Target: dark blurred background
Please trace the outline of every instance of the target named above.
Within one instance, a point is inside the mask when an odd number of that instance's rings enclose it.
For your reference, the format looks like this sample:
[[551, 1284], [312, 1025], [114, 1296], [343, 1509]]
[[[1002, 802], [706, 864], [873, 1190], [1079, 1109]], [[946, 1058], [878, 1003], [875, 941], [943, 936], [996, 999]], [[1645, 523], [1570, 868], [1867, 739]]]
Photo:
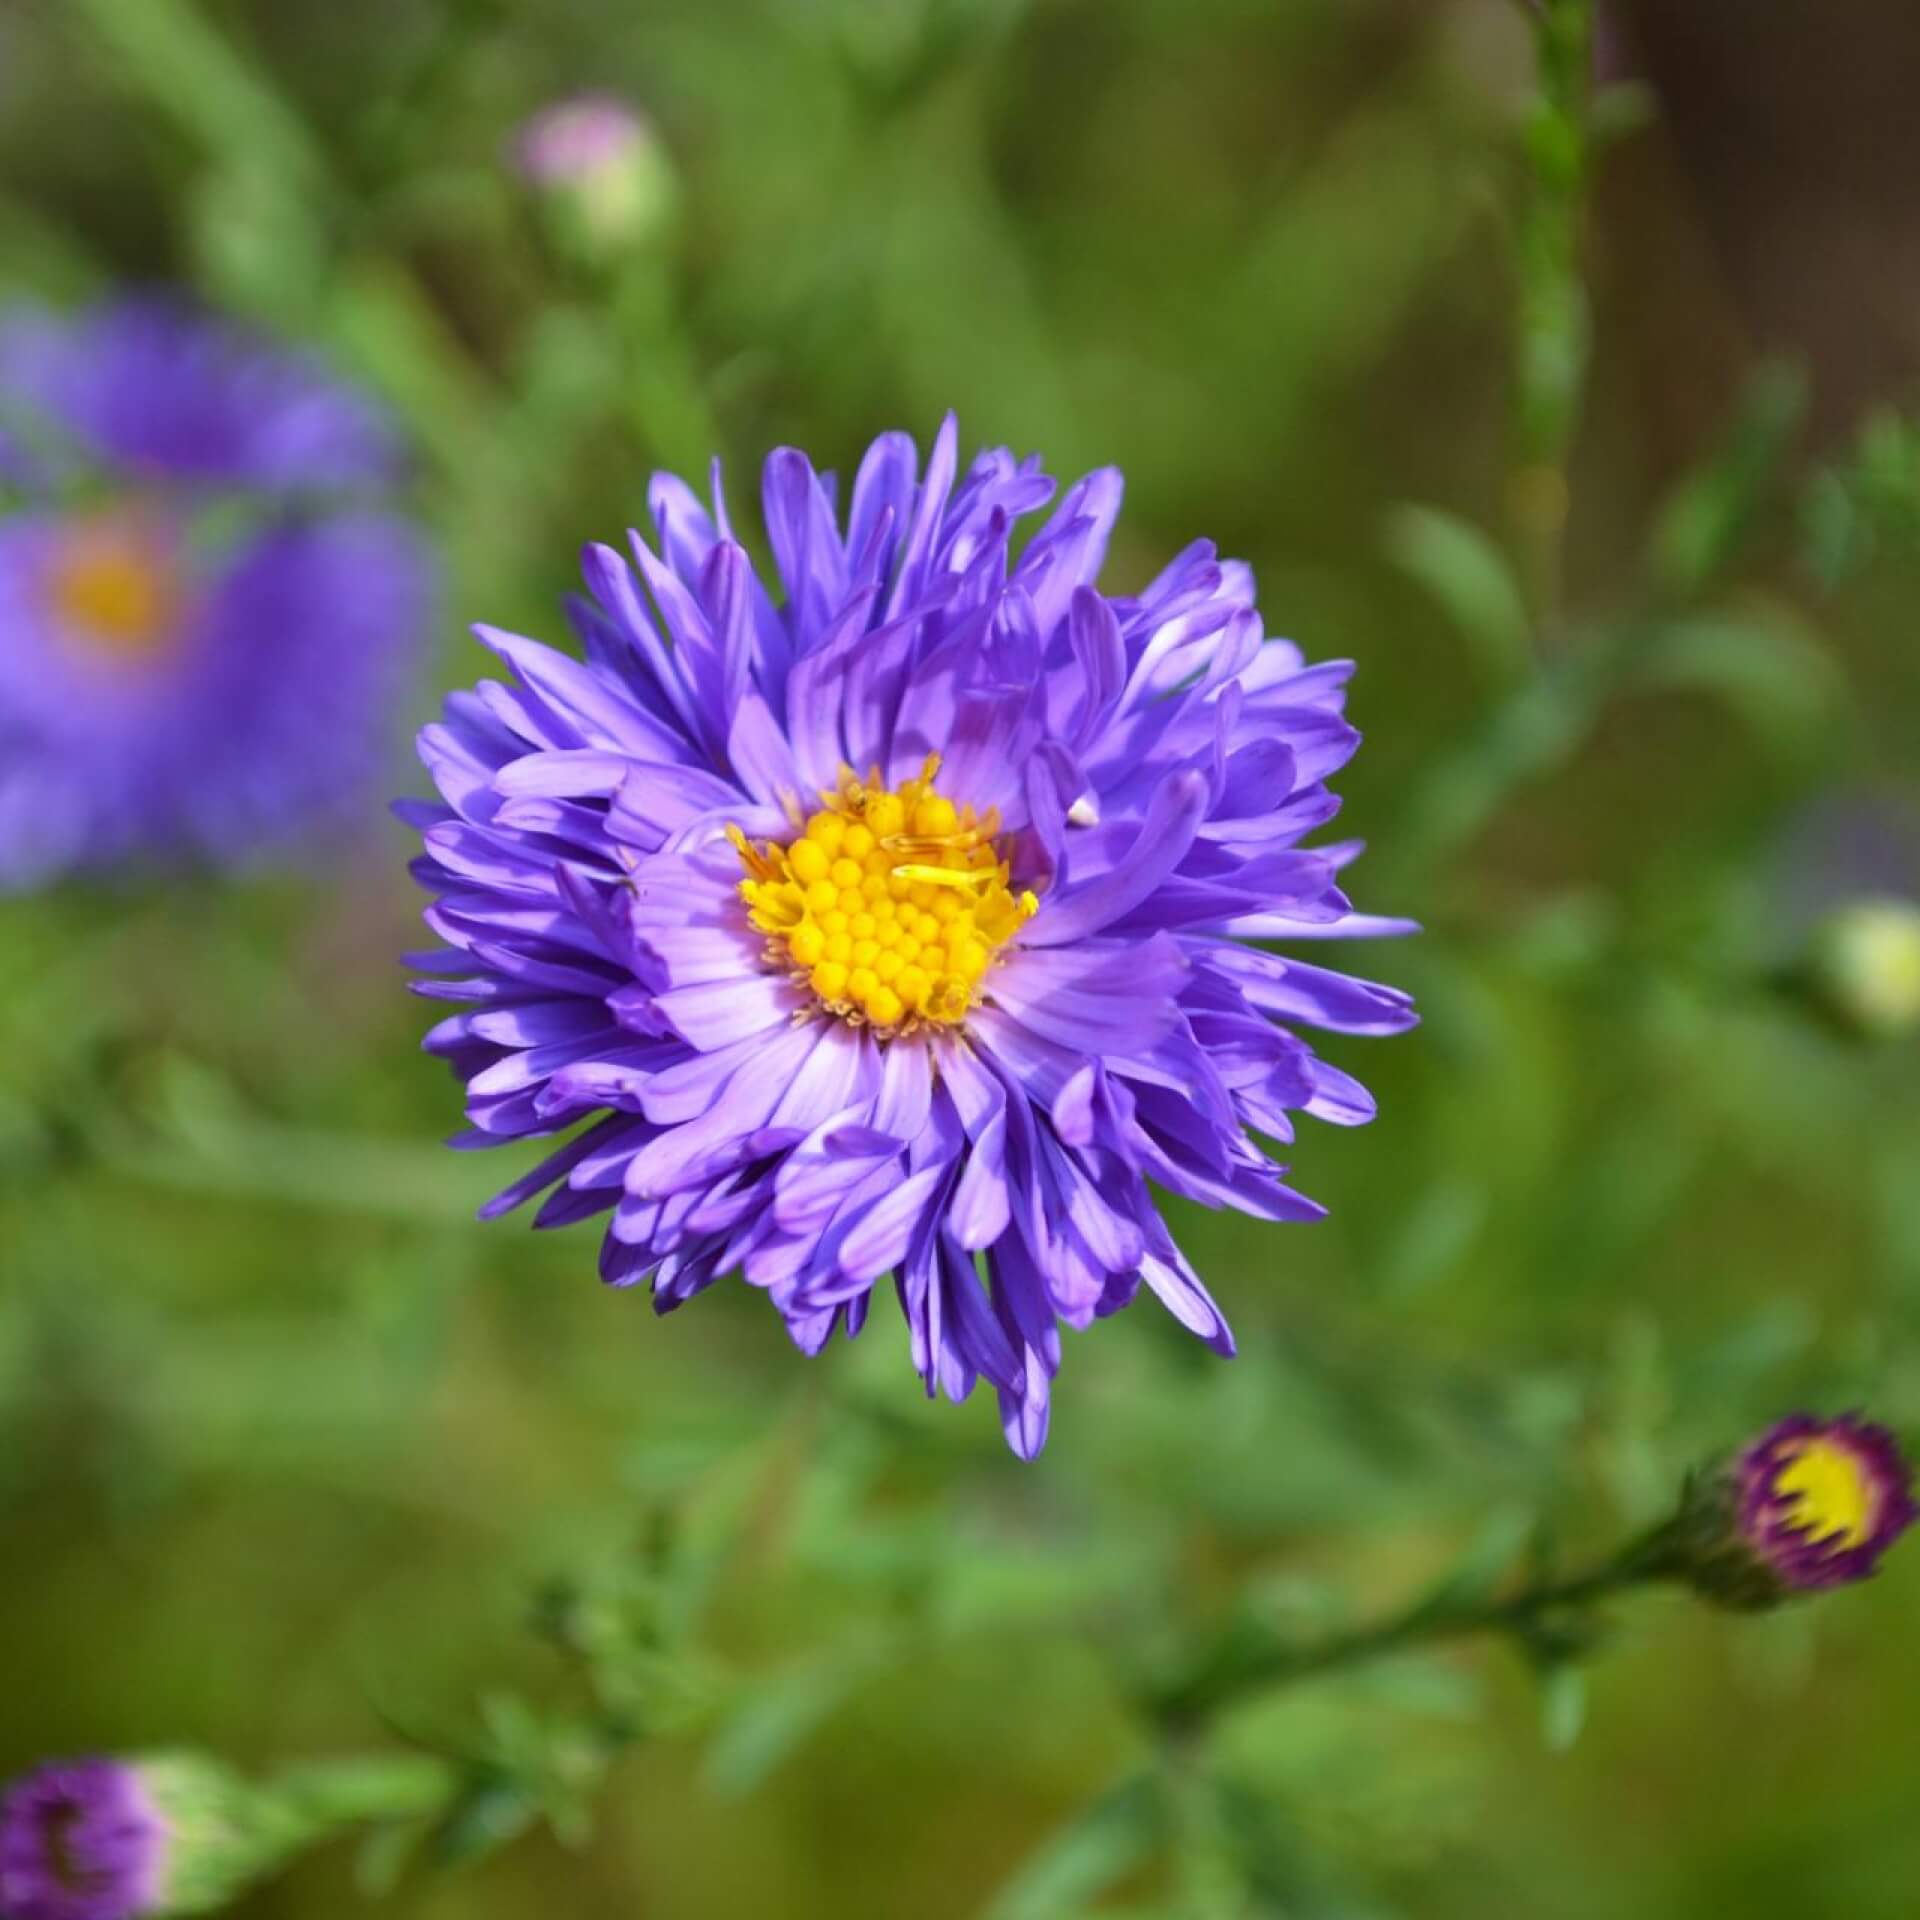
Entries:
[[[1222, 1367], [1147, 1305], [1070, 1344], [1049, 1452], [1019, 1467], [985, 1406], [923, 1406], [893, 1317], [808, 1365], [751, 1290], [721, 1288], [669, 1321], [595, 1284], [591, 1237], [470, 1223], [505, 1171], [439, 1149], [458, 1114], [393, 956], [415, 942], [407, 840], [370, 794], [358, 843], [249, 878], [79, 886], [0, 906], [0, 1772], [49, 1751], [191, 1743], [260, 1764], [416, 1736], [537, 1754], [570, 1678], [526, 1620], [545, 1580], [596, 1581], [663, 1539], [667, 1614], [709, 1710], [636, 1746], [572, 1847], [537, 1833], [446, 1878], [407, 1878], [389, 1909], [425, 1915], [1191, 1915], [1908, 1918], [1919, 1885], [1917, 1559], [1818, 1610], [1731, 1622], [1660, 1596], [1627, 1610], [1578, 1717], [1496, 1648], [1403, 1658], [1238, 1714], [1135, 1829], [1070, 1825], [1146, 1754], [1114, 1650], [1202, 1629], [1239, 1593], [1303, 1623], [1367, 1614], [1533, 1528], [1577, 1550], [1658, 1515], [1683, 1468], [1801, 1403], [1920, 1425], [1920, 1109], [1914, 1040], [1857, 1038], [1787, 979], [1835, 893], [1911, 889], [1920, 667], [1913, 643], [1920, 463], [1901, 408], [1920, 397], [1920, 16], [1906, 0], [1619, 5], [1600, 24], [1593, 118], [1573, 159], [1543, 120], [1527, 10], [1508, 0], [423, 0], [8, 0], [0, 14], [0, 286], [55, 304], [165, 282], [325, 354], [383, 395], [417, 448], [413, 501], [449, 568], [433, 680], [395, 721], [394, 791], [414, 789], [405, 734], [479, 665], [468, 618], [557, 639], [579, 546], [642, 517], [647, 471], [728, 459], [736, 508], [778, 442], [842, 469], [886, 426], [1042, 451], [1059, 479], [1115, 461], [1130, 485], [1109, 579], [1125, 590], [1200, 533], [1256, 566], [1268, 628], [1359, 666], [1343, 828], [1371, 841], [1354, 895], [1429, 931], [1352, 957], [1422, 1000], [1416, 1035], [1329, 1047], [1381, 1095], [1372, 1128], [1302, 1134], [1294, 1177], [1333, 1212], [1309, 1229], [1183, 1215], [1178, 1228], [1243, 1343]], [[652, 119], [661, 189], [614, 244], [556, 223], [507, 157], [528, 114], [586, 86], [621, 94]], [[251, 1899], [254, 1915], [339, 1915], [368, 1866], [337, 1847]], [[1108, 1852], [1086, 1897], [1031, 1871], [1063, 1829]]]

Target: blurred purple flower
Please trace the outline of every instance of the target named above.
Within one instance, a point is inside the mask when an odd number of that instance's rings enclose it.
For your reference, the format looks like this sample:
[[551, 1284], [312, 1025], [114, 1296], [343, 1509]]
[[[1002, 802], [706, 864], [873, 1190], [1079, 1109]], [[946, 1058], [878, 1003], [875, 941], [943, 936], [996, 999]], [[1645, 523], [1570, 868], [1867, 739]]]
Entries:
[[1738, 1525], [1746, 1547], [1785, 1588], [1795, 1591], [1818, 1591], [1868, 1578], [1884, 1554], [1916, 1518], [1909, 1466], [1893, 1436], [1884, 1428], [1848, 1415], [1825, 1421], [1802, 1413], [1779, 1422], [1745, 1451], [1737, 1465]]
[[386, 722], [430, 611], [431, 564], [419, 536], [380, 504], [398, 471], [397, 443], [371, 403], [296, 357], [247, 341], [223, 325], [156, 303], [137, 303], [67, 323], [37, 314], [0, 326], [0, 476], [15, 496], [0, 523], [0, 891], [34, 885], [59, 871], [148, 856], [234, 859], [297, 830], [353, 814], [377, 771]]
[[11, 1920], [126, 1920], [161, 1910], [169, 1848], [169, 1827], [135, 1767], [111, 1759], [85, 1759], [44, 1766], [11, 1786], [0, 1806], [0, 1914]]
[[466, 1084], [470, 1148], [586, 1128], [487, 1207], [495, 1215], [545, 1192], [538, 1227], [610, 1214], [599, 1270], [615, 1286], [647, 1282], [662, 1313], [735, 1270], [769, 1293], [804, 1352], [863, 1327], [876, 1283], [892, 1274], [927, 1391], [963, 1399], [981, 1375], [996, 1387], [1009, 1443], [1027, 1457], [1043, 1445], [1061, 1332], [1127, 1305], [1144, 1281], [1181, 1323], [1223, 1354], [1233, 1350], [1226, 1322], [1167, 1231], [1150, 1188], [1276, 1221], [1317, 1217], [1251, 1136], [1291, 1140], [1296, 1111], [1348, 1126], [1372, 1117], [1370, 1096], [1284, 1023], [1379, 1035], [1414, 1024], [1407, 996], [1248, 943], [1401, 933], [1410, 925], [1355, 915], [1336, 880], [1359, 846], [1300, 847], [1338, 808], [1324, 784], [1359, 741], [1341, 714], [1348, 663], [1308, 667], [1290, 642], [1265, 639], [1248, 568], [1197, 542], [1136, 597], [1108, 597], [1094, 586], [1122, 497], [1117, 471], [1085, 477], [1014, 560], [1013, 527], [1054, 495], [1036, 460], [984, 452], [955, 486], [957, 427], [947, 420], [924, 473], [906, 435], [885, 434], [865, 454], [843, 520], [833, 484], [790, 448], [768, 458], [762, 502], [784, 602], [777, 606], [733, 535], [717, 479], [710, 511], [678, 478], [656, 476], [650, 496], [657, 546], [632, 536], [640, 580], [612, 548], [587, 550], [588, 597], [570, 606], [587, 663], [484, 626], [478, 636], [518, 677], [454, 695], [420, 744], [445, 804], [400, 803], [427, 843], [415, 874], [438, 898], [425, 917], [447, 946], [420, 958], [428, 997], [468, 1004], [427, 1036]]
[[388, 423], [372, 402], [305, 356], [253, 341], [232, 328], [165, 299], [141, 297], [76, 317], [30, 312], [10, 314], [0, 326], [0, 435], [0, 471], [20, 479], [58, 480], [100, 471], [127, 482], [148, 479], [160, 486], [202, 485], [307, 493], [382, 486], [397, 478], [401, 453]]

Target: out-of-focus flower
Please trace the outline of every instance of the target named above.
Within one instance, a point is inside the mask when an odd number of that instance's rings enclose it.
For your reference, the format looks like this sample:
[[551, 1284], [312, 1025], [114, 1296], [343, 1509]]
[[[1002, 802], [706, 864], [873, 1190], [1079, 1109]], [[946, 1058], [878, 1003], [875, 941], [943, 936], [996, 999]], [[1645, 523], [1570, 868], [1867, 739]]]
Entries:
[[1358, 845], [1301, 846], [1338, 808], [1324, 783], [1358, 744], [1341, 711], [1348, 663], [1308, 666], [1291, 643], [1265, 638], [1248, 569], [1197, 542], [1137, 596], [1107, 597], [1095, 585], [1122, 494], [1117, 471], [1088, 475], [1013, 560], [1013, 527], [1054, 495], [1036, 460], [984, 452], [956, 484], [957, 431], [948, 419], [923, 474], [911, 439], [883, 435], [862, 460], [843, 522], [829, 482], [793, 449], [767, 460], [762, 501], [784, 601], [777, 605], [735, 538], [717, 485], [710, 509], [670, 475], [650, 491], [657, 546], [633, 535], [639, 579], [612, 548], [588, 549], [589, 598], [572, 605], [587, 663], [489, 627], [477, 632], [518, 678], [456, 695], [420, 742], [445, 804], [401, 803], [427, 844], [416, 875], [436, 896], [423, 994], [468, 1005], [427, 1037], [466, 1084], [471, 1147], [585, 1128], [488, 1207], [496, 1214], [549, 1190], [537, 1226], [611, 1214], [599, 1268], [615, 1286], [648, 1282], [663, 1313], [735, 1270], [769, 1293], [803, 1351], [863, 1326], [876, 1284], [893, 1275], [926, 1390], [962, 1399], [982, 1375], [997, 1388], [1008, 1441], [1025, 1456], [1042, 1446], [1061, 1333], [1125, 1306], [1144, 1282], [1194, 1334], [1230, 1354], [1227, 1323], [1170, 1236], [1150, 1187], [1279, 1222], [1318, 1216], [1251, 1136], [1292, 1139], [1294, 1113], [1355, 1125], [1374, 1112], [1364, 1088], [1317, 1057], [1295, 1026], [1384, 1035], [1414, 1023], [1406, 995], [1250, 943], [1403, 933], [1409, 924], [1356, 915], [1337, 881]]
[[145, 856], [231, 860], [301, 828], [351, 816], [376, 773], [389, 715], [429, 613], [431, 568], [419, 537], [380, 503], [396, 478], [396, 444], [371, 404], [297, 358], [247, 342], [219, 323], [143, 302], [68, 323], [33, 315], [0, 327], [0, 472], [15, 500], [0, 521], [0, 890], [34, 885], [56, 872]]
[[132, 1920], [133, 1916], [197, 1912], [222, 1903], [285, 1852], [308, 1824], [275, 1817], [269, 1801], [222, 1766], [202, 1756], [182, 1753], [130, 1758], [91, 1758], [47, 1764], [13, 1784], [0, 1807], [0, 1915], [6, 1920]]
[[251, 340], [236, 330], [164, 298], [137, 298], [75, 318], [34, 311], [15, 312], [0, 325], [0, 424], [16, 475], [75, 480], [97, 475], [129, 484], [145, 477], [159, 487], [241, 488], [280, 494], [323, 494], [384, 488], [398, 476], [401, 451], [383, 414], [369, 399], [305, 356]]
[[1810, 948], [1811, 979], [1825, 1006], [1848, 1026], [1871, 1038], [1901, 1038], [1920, 1030], [1920, 902], [1890, 898], [1855, 900], [1831, 912], [1816, 929]]
[[1782, 977], [1831, 1021], [1866, 1039], [1895, 1039], [1920, 1031], [1920, 816], [1901, 797], [1884, 793], [1847, 792], [1830, 796], [1801, 814], [1784, 840], [1770, 905], [1782, 938]]
[[1916, 1519], [1911, 1467], [1893, 1436], [1884, 1428], [1849, 1415], [1827, 1420], [1801, 1413], [1778, 1422], [1749, 1445], [1730, 1466], [1701, 1480], [1682, 1519], [1683, 1568], [1696, 1588], [1724, 1605], [1761, 1610], [1787, 1599], [1861, 1581], [1875, 1572], [1883, 1555]]
[[531, 117], [517, 135], [514, 151], [519, 170], [558, 218], [565, 236], [601, 259], [655, 231], [672, 212], [677, 182], [670, 159], [650, 120], [620, 98], [604, 94], [582, 94], [552, 103]]
[[111, 1759], [85, 1759], [45, 1766], [11, 1786], [0, 1806], [0, 1912], [10, 1920], [116, 1920], [163, 1911], [171, 1831], [135, 1766]]

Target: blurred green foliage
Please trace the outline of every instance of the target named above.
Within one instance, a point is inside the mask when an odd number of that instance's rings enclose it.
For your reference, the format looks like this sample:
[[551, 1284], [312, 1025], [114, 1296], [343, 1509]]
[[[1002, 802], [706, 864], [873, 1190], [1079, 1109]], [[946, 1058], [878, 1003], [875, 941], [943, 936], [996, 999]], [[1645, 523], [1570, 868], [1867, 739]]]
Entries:
[[[1897, 394], [1846, 445], [1809, 446], [1792, 366], [1728, 367], [1725, 430], [1672, 469], [1606, 353], [1611, 310], [1585, 277], [1592, 185], [1647, 103], [1589, 83], [1584, 6], [1317, 0], [389, 0], [29, 0], [0, 17], [0, 279], [9, 295], [80, 301], [119, 282], [167, 280], [333, 355], [385, 394], [418, 445], [417, 502], [451, 569], [441, 684], [472, 677], [453, 615], [555, 636], [578, 545], [640, 516], [647, 468], [729, 458], [739, 501], [763, 449], [787, 439], [842, 468], [875, 431], [959, 410], [967, 439], [1043, 449], [1057, 476], [1115, 460], [1131, 486], [1112, 573], [1124, 587], [1203, 531], [1257, 566], [1269, 627], [1361, 664], [1345, 825], [1374, 841], [1356, 892], [1429, 928], [1363, 962], [1419, 994], [1427, 1024], [1394, 1047], [1335, 1046], [1382, 1096], [1372, 1129], [1304, 1136], [1296, 1176], [1333, 1214], [1310, 1230], [1183, 1215], [1177, 1226], [1243, 1339], [1224, 1368], [1144, 1306], [1072, 1344], [1043, 1461], [1012, 1463], [987, 1411], [920, 1404], [892, 1320], [809, 1366], [744, 1287], [664, 1323], [594, 1285], [589, 1240], [470, 1224], [498, 1171], [437, 1147], [456, 1110], [390, 957], [414, 941], [397, 828], [296, 873], [81, 889], [0, 907], [0, 1466], [8, 1549], [1, 1764], [78, 1748], [193, 1743], [254, 1763], [407, 1737], [463, 1757], [471, 1790], [436, 1829], [324, 1854], [251, 1900], [257, 1915], [339, 1915], [361, 1883], [416, 1914], [1339, 1916], [1898, 1915], [1912, 1909], [1916, 1561], [1817, 1612], [1734, 1626], [1660, 1599], [1627, 1615], [1607, 1663], [1541, 1688], [1497, 1648], [1408, 1655], [1256, 1702], [1170, 1752], [1137, 1712], [1132, 1675], [1237, 1614], [1311, 1633], [1378, 1612], [1431, 1581], [1576, 1553], [1656, 1516], [1683, 1468], [1800, 1402], [1920, 1425], [1920, 1105], [1913, 1040], [1870, 1050], [1829, 1031], [1775, 983], [1797, 935], [1781, 835], [1813, 798], [1910, 782], [1920, 711], [1910, 640], [1920, 461]], [[557, 245], [504, 159], [524, 115], [582, 84], [620, 89], [652, 116], [681, 176], [673, 212], [609, 258]]]

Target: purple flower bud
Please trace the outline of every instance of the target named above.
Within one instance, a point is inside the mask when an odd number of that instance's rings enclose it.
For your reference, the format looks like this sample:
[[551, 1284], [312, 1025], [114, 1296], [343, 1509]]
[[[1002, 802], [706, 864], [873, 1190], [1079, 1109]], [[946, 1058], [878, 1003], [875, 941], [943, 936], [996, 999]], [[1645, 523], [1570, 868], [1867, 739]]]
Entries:
[[673, 204], [674, 182], [670, 163], [649, 119], [615, 96], [588, 93], [562, 99], [540, 110], [523, 125], [514, 141], [514, 160], [523, 178], [542, 195], [580, 243], [591, 252], [643, 237], [660, 225]]
[[548, 105], [530, 118], [520, 132], [517, 150], [522, 171], [533, 184], [545, 186], [578, 184], [603, 168], [620, 164], [635, 145], [652, 137], [646, 121], [626, 103], [611, 95], [582, 94]]
[[1889, 1431], [1848, 1414], [1829, 1420], [1798, 1413], [1775, 1424], [1734, 1457], [1695, 1479], [1668, 1534], [1673, 1572], [1714, 1603], [1740, 1611], [1763, 1611], [1793, 1599], [1864, 1580], [1916, 1516], [1909, 1464]]
[[172, 1831], [136, 1767], [113, 1759], [93, 1758], [46, 1765], [15, 1783], [0, 1804], [0, 1911], [10, 1920], [127, 1920], [162, 1910]]
[[1787, 1590], [1817, 1591], [1869, 1578], [1888, 1549], [1916, 1518], [1910, 1466], [1888, 1430], [1848, 1415], [1827, 1421], [1802, 1413], [1779, 1422], [1746, 1449], [1734, 1467], [1738, 1530], [1746, 1546]]

